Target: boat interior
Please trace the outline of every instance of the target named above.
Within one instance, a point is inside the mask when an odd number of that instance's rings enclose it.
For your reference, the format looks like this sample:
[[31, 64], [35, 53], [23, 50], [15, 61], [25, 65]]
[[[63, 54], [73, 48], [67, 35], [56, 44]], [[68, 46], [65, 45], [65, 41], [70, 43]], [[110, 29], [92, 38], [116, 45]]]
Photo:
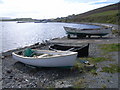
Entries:
[[[25, 56], [24, 51], [19, 51], [15, 52], [15, 54], [26, 57], [32, 57], [36, 58], [49, 57], [60, 56], [69, 55], [70, 54], [70, 50], [69, 52], [67, 51], [57, 51], [43, 50], [34, 50], [35, 52], [31, 54], [33, 55], [29, 56]], [[73, 53], [72, 51], [71, 54]]]

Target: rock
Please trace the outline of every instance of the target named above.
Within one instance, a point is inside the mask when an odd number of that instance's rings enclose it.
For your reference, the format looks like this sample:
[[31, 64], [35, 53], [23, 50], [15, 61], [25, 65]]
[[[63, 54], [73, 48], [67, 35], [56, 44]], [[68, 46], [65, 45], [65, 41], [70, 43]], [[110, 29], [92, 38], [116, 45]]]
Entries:
[[29, 82], [27, 81], [29, 80], [25, 79], [26, 82]]
[[0, 58], [3, 59], [5, 58], [5, 56], [1, 56]]
[[13, 77], [14, 76], [9, 76], [8, 79], [12, 79]]
[[13, 70], [7, 70], [6, 72], [10, 74], [12, 71]]
[[57, 77], [60, 75], [56, 74]]
[[64, 82], [59, 83], [62, 84], [64, 84]]
[[110, 81], [110, 83], [115, 83], [112, 81]]
[[74, 86], [72, 85], [65, 85], [64, 88], [72, 88]]
[[14, 79], [19, 82], [21, 82], [25, 80], [22, 78], [17, 78], [15, 77]]
[[84, 79], [85, 79], [85, 76], [81, 77]]
[[68, 83], [70, 82], [64, 81], [58, 81], [60, 82], [56, 82], [55, 87], [56, 88], [72, 88], [74, 86]]
[[84, 67], [88, 70], [94, 69], [95, 67], [95, 65], [93, 64], [86, 64]]
[[31, 85], [26, 85], [26, 87], [29, 87]]
[[43, 82], [46, 82], [47, 80], [48, 79], [44, 78]]
[[34, 44], [35, 46], [40, 44], [38, 43], [40, 42]]

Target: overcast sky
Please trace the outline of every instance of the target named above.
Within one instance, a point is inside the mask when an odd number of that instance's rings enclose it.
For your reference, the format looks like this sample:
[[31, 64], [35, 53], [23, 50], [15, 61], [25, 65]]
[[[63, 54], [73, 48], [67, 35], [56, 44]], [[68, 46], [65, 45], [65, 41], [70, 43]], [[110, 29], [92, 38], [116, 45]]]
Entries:
[[74, 14], [78, 14], [83, 13], [87, 11], [91, 10], [108, 5], [113, 4], [119, 2], [119, 0], [0, 0], [0, 17], [4, 17], [19, 18], [26, 18], [47, 19], [52, 18], [63, 17]]

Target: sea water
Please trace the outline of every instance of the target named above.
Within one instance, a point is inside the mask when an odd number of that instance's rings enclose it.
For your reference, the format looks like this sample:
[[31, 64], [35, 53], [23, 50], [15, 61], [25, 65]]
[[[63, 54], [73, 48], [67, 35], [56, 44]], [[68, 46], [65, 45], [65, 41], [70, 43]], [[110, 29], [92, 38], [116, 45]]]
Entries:
[[32, 22], [26, 23], [8, 22], [0, 22], [0, 43], [1, 41], [0, 48], [0, 52], [4, 52], [10, 50], [23, 47], [34, 44], [38, 42], [40, 42], [41, 44], [42, 41], [51, 39], [56, 38], [60, 38], [66, 36], [66, 33], [63, 27], [63, 26], [79, 28], [99, 28], [98, 26], [92, 25], [81, 24], [69, 23], [59, 23], [55, 22], [41, 23], [36, 23]]

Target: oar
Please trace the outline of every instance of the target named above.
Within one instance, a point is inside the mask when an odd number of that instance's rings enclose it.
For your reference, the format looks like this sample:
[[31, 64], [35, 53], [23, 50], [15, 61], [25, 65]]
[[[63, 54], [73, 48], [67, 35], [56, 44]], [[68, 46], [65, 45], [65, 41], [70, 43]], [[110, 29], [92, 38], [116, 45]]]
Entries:
[[71, 51], [75, 49], [76, 48], [71, 48], [66, 51]]

